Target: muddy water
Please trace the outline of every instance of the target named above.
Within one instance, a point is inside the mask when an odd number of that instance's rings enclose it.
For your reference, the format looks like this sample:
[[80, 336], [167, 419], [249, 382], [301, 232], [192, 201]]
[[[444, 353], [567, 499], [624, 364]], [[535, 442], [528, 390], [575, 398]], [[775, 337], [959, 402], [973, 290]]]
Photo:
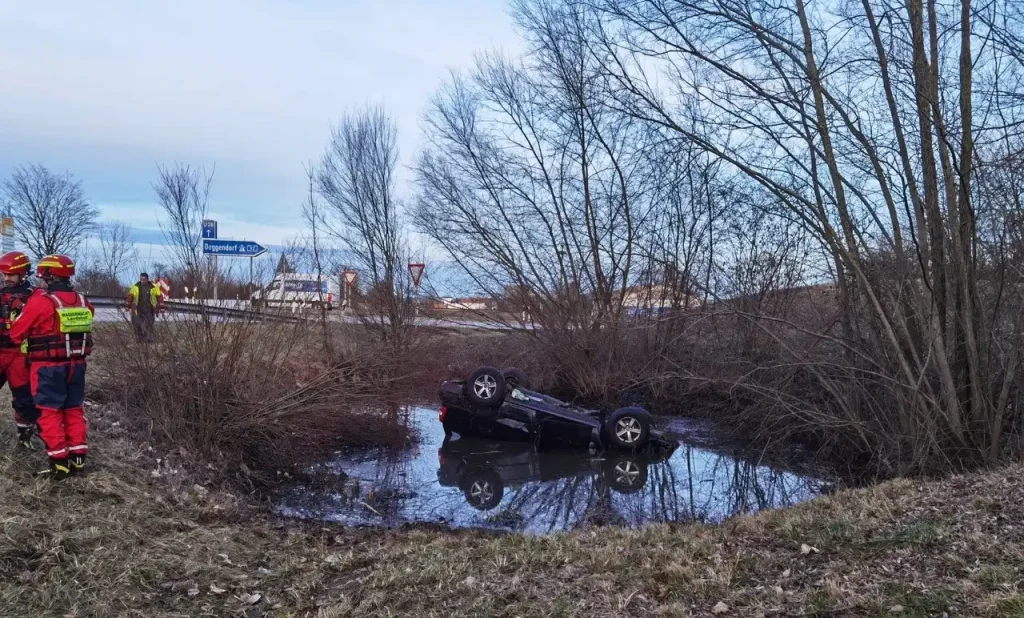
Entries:
[[336, 458], [313, 471], [320, 481], [312, 485], [292, 488], [281, 495], [277, 507], [280, 515], [366, 526], [396, 526], [405, 523], [438, 523], [453, 527], [474, 527], [538, 533], [572, 529], [588, 525], [638, 526], [652, 522], [718, 521], [743, 512], [789, 506], [817, 495], [825, 483], [821, 480], [762, 465], [750, 459], [724, 454], [705, 446], [712, 434], [704, 426], [677, 419], [659, 419], [657, 425], [680, 436], [679, 446], [669, 453], [641, 454], [570, 452], [538, 452], [529, 445], [459, 438], [445, 439], [434, 408], [410, 408], [405, 415], [416, 440], [404, 449], [356, 450], [337, 454]]

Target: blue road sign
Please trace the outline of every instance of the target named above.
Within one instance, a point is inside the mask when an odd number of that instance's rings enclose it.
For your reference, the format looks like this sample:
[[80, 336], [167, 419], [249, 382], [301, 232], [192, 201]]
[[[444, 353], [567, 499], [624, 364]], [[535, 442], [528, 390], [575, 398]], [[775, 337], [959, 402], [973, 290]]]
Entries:
[[233, 257], [255, 257], [261, 255], [268, 250], [264, 247], [257, 243], [249, 241], [215, 240], [203, 239], [203, 254]]
[[213, 220], [202, 220], [202, 239], [217, 239], [218, 235], [217, 228], [217, 221]]

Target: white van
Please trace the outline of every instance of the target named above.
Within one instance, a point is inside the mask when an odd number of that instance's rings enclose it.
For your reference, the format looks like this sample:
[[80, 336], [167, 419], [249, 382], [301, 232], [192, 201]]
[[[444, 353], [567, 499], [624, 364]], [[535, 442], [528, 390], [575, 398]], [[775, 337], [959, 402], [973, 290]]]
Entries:
[[318, 274], [298, 273], [282, 273], [277, 275], [269, 285], [254, 292], [250, 300], [253, 308], [268, 307], [311, 307], [318, 308], [323, 305], [327, 309], [334, 309], [336, 300], [341, 299], [337, 289], [338, 282]]

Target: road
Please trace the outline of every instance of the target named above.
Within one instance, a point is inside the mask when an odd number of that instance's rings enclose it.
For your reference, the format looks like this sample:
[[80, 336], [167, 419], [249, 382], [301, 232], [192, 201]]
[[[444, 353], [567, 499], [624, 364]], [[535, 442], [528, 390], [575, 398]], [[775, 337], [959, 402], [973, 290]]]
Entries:
[[[501, 331], [514, 330], [517, 328], [506, 325], [492, 322], [464, 320], [451, 320], [436, 318], [418, 317], [415, 321], [417, 326], [424, 327], [475, 330]], [[96, 309], [95, 321], [99, 323], [129, 322], [129, 316], [122, 308], [115, 306], [100, 305]], [[218, 315], [221, 309], [239, 311], [225, 302], [225, 306], [207, 306], [207, 312], [214, 321], [231, 321], [244, 319], [248, 316], [234, 315]], [[357, 324], [362, 322], [363, 318], [353, 315], [346, 315], [339, 311], [333, 311], [328, 314], [330, 321], [335, 322]], [[197, 319], [201, 316], [197, 313], [177, 311], [172, 307], [170, 312], [160, 318], [177, 320], [188, 319]], [[300, 319], [304, 317], [314, 318], [314, 314], [298, 312], [294, 314], [284, 312], [283, 317], [294, 317]], [[193, 305], [193, 311], [199, 308]]]

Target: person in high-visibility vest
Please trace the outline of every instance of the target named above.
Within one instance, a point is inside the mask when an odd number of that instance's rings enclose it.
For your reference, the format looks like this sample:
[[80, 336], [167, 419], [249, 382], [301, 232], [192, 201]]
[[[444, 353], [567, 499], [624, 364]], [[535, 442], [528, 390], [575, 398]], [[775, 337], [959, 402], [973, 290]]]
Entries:
[[50, 473], [55, 480], [84, 469], [87, 452], [87, 426], [83, 408], [86, 376], [86, 359], [92, 351], [93, 341], [92, 331], [95, 310], [86, 297], [72, 288], [71, 279], [75, 273], [75, 264], [67, 255], [47, 255], [37, 264], [36, 275], [41, 287], [30, 296], [10, 332], [11, 341], [21, 346], [30, 363], [30, 383], [34, 401], [40, 412], [38, 426], [50, 460]]
[[162, 308], [163, 295], [159, 286], [151, 282], [147, 273], [143, 272], [140, 276], [140, 280], [131, 287], [128, 296], [129, 309], [132, 313], [132, 322], [135, 329], [136, 336], [139, 341], [150, 341], [155, 325], [155, 316]]
[[29, 364], [17, 345], [11, 340], [9, 333], [14, 321], [20, 313], [29, 297], [34, 291], [28, 279], [31, 268], [30, 259], [23, 252], [12, 251], [0, 256], [0, 272], [4, 284], [0, 291], [0, 387], [6, 382], [10, 387], [19, 447], [26, 449], [31, 448], [33, 435], [39, 415], [32, 396], [29, 377]]

